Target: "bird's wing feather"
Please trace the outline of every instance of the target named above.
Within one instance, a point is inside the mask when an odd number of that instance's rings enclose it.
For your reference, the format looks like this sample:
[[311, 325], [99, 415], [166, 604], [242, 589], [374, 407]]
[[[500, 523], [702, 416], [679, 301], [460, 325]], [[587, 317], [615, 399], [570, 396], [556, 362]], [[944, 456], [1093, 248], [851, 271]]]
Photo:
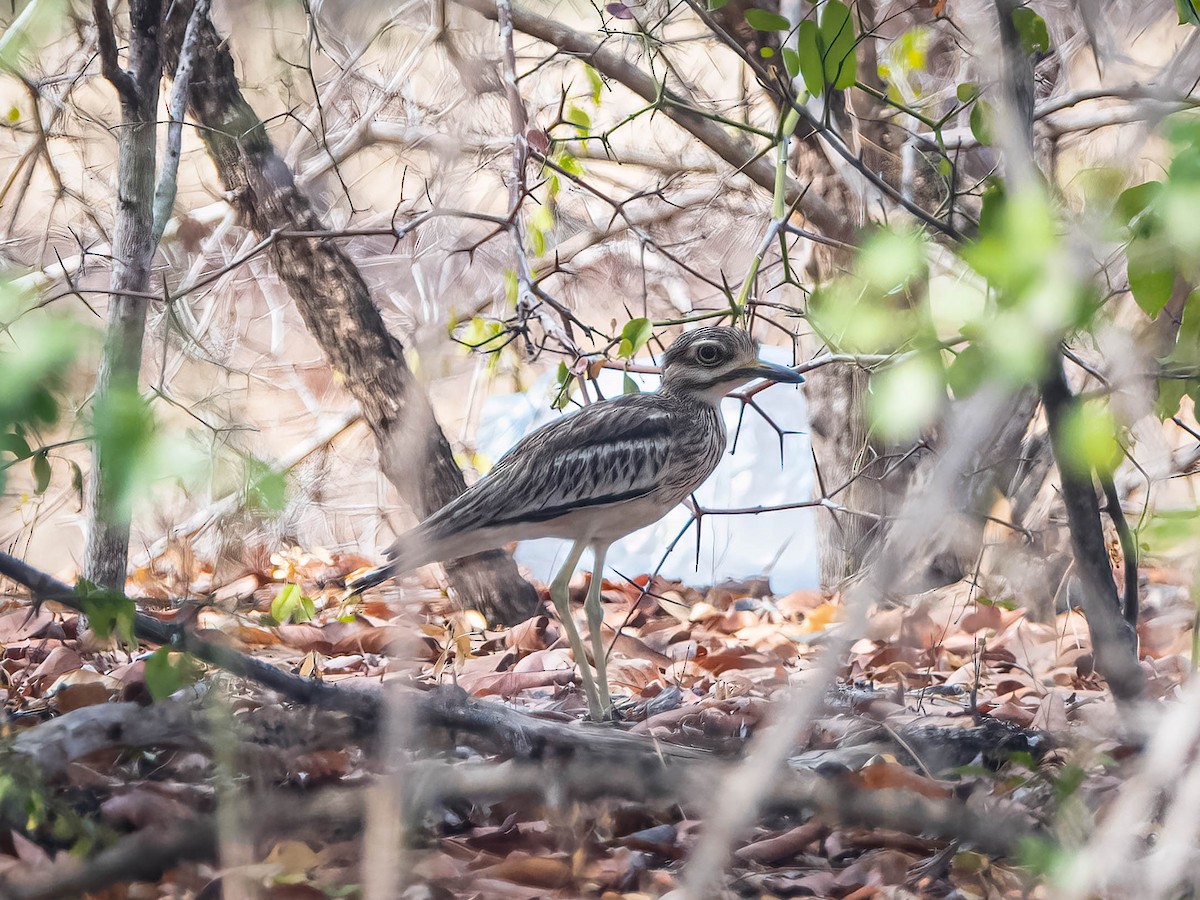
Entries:
[[659, 485], [661, 473], [667, 464], [671, 443], [671, 414], [646, 396], [632, 396], [589, 406], [579, 412], [553, 421], [524, 438], [498, 462], [489, 475], [423, 523], [432, 536], [444, 536], [473, 528], [502, 526], [517, 522], [545, 521], [577, 509], [620, 502], [647, 495]]

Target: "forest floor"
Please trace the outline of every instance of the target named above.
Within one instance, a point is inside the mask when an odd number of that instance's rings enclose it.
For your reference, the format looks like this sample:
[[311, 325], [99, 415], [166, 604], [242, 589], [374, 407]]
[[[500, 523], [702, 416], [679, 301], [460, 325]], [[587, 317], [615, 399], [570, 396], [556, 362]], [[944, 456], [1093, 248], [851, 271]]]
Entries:
[[[289, 703], [255, 683], [183, 663], [179, 655], [97, 641], [72, 611], [48, 602], [36, 610], [10, 593], [0, 596], [0, 688], [6, 711], [0, 786], [0, 895], [125, 898], [246, 896], [305, 898], [360, 896], [368, 860], [381, 858], [372, 834], [408, 839], [398, 895], [409, 898], [659, 897], [677, 888], [717, 792], [635, 797], [633, 774], [614, 758], [587, 800], [551, 790], [554, 779], [576, 777], [544, 756], [520, 762], [542, 767], [543, 797], [461, 788], [458, 798], [420, 801], [421, 762], [433, 759], [463, 767], [518, 755], [454, 733], [389, 756], [409, 805], [402, 825], [379, 780], [380, 754], [404, 717], [379, 729]], [[1086, 624], [1077, 611], [1041, 623], [960, 583], [872, 613], [868, 633], [852, 645], [836, 686], [790, 758], [791, 772], [812, 774], [848, 797], [878, 793], [880, 803], [840, 814], [821, 802], [773, 803], [732, 848], [729, 888], [740, 897], [1054, 897], [1045, 880], [1061, 848], [1093, 828], [1134, 766], [1137, 749], [1122, 743], [1112, 700], [1093, 671]], [[510, 704], [548, 723], [621, 732], [663, 756], [733, 770], [790, 685], [801, 684], [838, 623], [839, 603], [814, 591], [770, 597], [762, 583], [728, 584], [700, 591], [657, 579], [603, 583], [612, 690], [624, 698], [616, 725], [587, 726], [570, 652], [550, 612], [504, 630], [474, 611], [457, 611], [433, 582], [385, 588], [347, 609], [340, 600], [340, 580], [366, 560], [289, 549], [229, 583], [215, 584], [210, 569], [174, 550], [134, 575], [129, 586], [143, 614], [191, 625], [202, 635], [298, 675], [350, 688], [455, 686], [489, 704]], [[1193, 603], [1180, 575], [1144, 571], [1140, 649], [1152, 699], [1174, 697], [1191, 672]], [[910, 811], [961, 809], [966, 826], [913, 827]], [[1006, 845], [979, 837], [998, 821], [1020, 823], [1024, 835]], [[365, 808], [349, 814], [327, 799], [368, 789]], [[272, 808], [247, 799], [269, 788], [281, 804]], [[113, 722], [132, 709], [136, 713], [116, 738]], [[192, 822], [196, 840], [168, 841]], [[103, 740], [86, 737], [97, 723], [109, 730]]]

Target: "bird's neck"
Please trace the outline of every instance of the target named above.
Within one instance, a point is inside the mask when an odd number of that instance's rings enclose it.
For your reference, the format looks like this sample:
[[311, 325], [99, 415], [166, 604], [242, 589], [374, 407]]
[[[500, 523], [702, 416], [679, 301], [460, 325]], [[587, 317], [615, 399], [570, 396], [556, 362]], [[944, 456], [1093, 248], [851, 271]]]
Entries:
[[659, 392], [683, 404], [717, 408], [729, 389], [728, 385], [719, 383], [704, 387], [691, 384], [678, 385], [666, 382], [660, 387]]

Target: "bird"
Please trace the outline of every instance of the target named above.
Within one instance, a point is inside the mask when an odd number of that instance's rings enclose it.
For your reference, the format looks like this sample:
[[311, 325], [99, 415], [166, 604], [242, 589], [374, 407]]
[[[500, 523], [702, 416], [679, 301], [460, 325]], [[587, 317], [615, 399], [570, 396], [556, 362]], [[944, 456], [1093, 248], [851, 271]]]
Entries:
[[[552, 421], [521, 439], [476, 483], [400, 537], [385, 552], [389, 562], [347, 580], [347, 595], [354, 596], [399, 574], [433, 562], [446, 561], [502, 547], [509, 542], [552, 537], [574, 542], [550, 587], [550, 596], [578, 666], [592, 721], [611, 720], [613, 709], [607, 679], [600, 593], [605, 556], [611, 543], [656, 521], [692, 494], [713, 472], [727, 447], [726, 430], [719, 406], [726, 393], [757, 378], [797, 385], [805, 380], [795, 369], [761, 360], [749, 332], [735, 326], [709, 325], [682, 333], [661, 356], [661, 386], [655, 391], [594, 402]], [[584, 604], [596, 676], [589, 671], [585, 647], [569, 607], [569, 581], [587, 548], [594, 553], [593, 573]]]

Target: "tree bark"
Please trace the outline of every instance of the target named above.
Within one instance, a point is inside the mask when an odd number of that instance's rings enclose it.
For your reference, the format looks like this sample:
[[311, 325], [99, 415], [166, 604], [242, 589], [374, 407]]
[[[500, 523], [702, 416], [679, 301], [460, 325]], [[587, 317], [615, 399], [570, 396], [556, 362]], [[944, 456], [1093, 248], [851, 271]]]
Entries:
[[[105, 401], [114, 394], [137, 391], [146, 315], [146, 300], [133, 295], [150, 290], [150, 268], [155, 249], [152, 205], [155, 188], [157, 115], [161, 67], [159, 45], [162, 15], [161, 0], [132, 0], [130, 8], [129, 72], [119, 68], [113, 24], [103, 0], [94, 3], [99, 31], [103, 72], [121, 96], [121, 127], [116, 130], [118, 145], [117, 209], [113, 243], [113, 267], [106, 334], [95, 390], [96, 409], [103, 410]], [[113, 449], [93, 443], [93, 470], [88, 485], [88, 529], [83, 568], [85, 579], [115, 589], [124, 589], [131, 519], [119, 496], [120, 488], [107, 477], [108, 457]]]
[[1117, 701], [1132, 701], [1142, 698], [1146, 680], [1137, 660], [1136, 647], [1137, 639], [1133, 625], [1125, 620], [1114, 580], [1092, 473], [1072, 459], [1064, 445], [1068, 416], [1079, 402], [1068, 386], [1062, 367], [1061, 355], [1055, 354], [1051, 373], [1042, 384], [1042, 398], [1047, 417], [1051, 442], [1060, 477], [1062, 499], [1066, 508], [1076, 571], [1081, 589], [1080, 599], [1092, 639], [1096, 670], [1106, 679]]
[[[350, 393], [356, 398], [378, 445], [383, 472], [420, 518], [436, 510], [465, 491], [465, 481], [424, 394], [404, 360], [402, 344], [389, 333], [357, 266], [333, 238], [277, 238], [268, 251], [277, 275], [287, 287], [309, 331]], [[200, 23], [199, 41], [189, 97], [189, 111], [200, 126], [200, 134], [242, 221], [263, 238], [282, 232], [324, 232], [326, 226], [269, 139], [260, 119], [244, 98], [236, 78], [232, 56], [209, 19]], [[446, 564], [449, 583], [464, 604], [481, 610], [489, 618], [511, 624], [530, 616], [538, 597], [507, 554], [496, 550]], [[193, 2], [175, 2], [167, 18], [164, 63], [168, 75], [173, 74]]]

